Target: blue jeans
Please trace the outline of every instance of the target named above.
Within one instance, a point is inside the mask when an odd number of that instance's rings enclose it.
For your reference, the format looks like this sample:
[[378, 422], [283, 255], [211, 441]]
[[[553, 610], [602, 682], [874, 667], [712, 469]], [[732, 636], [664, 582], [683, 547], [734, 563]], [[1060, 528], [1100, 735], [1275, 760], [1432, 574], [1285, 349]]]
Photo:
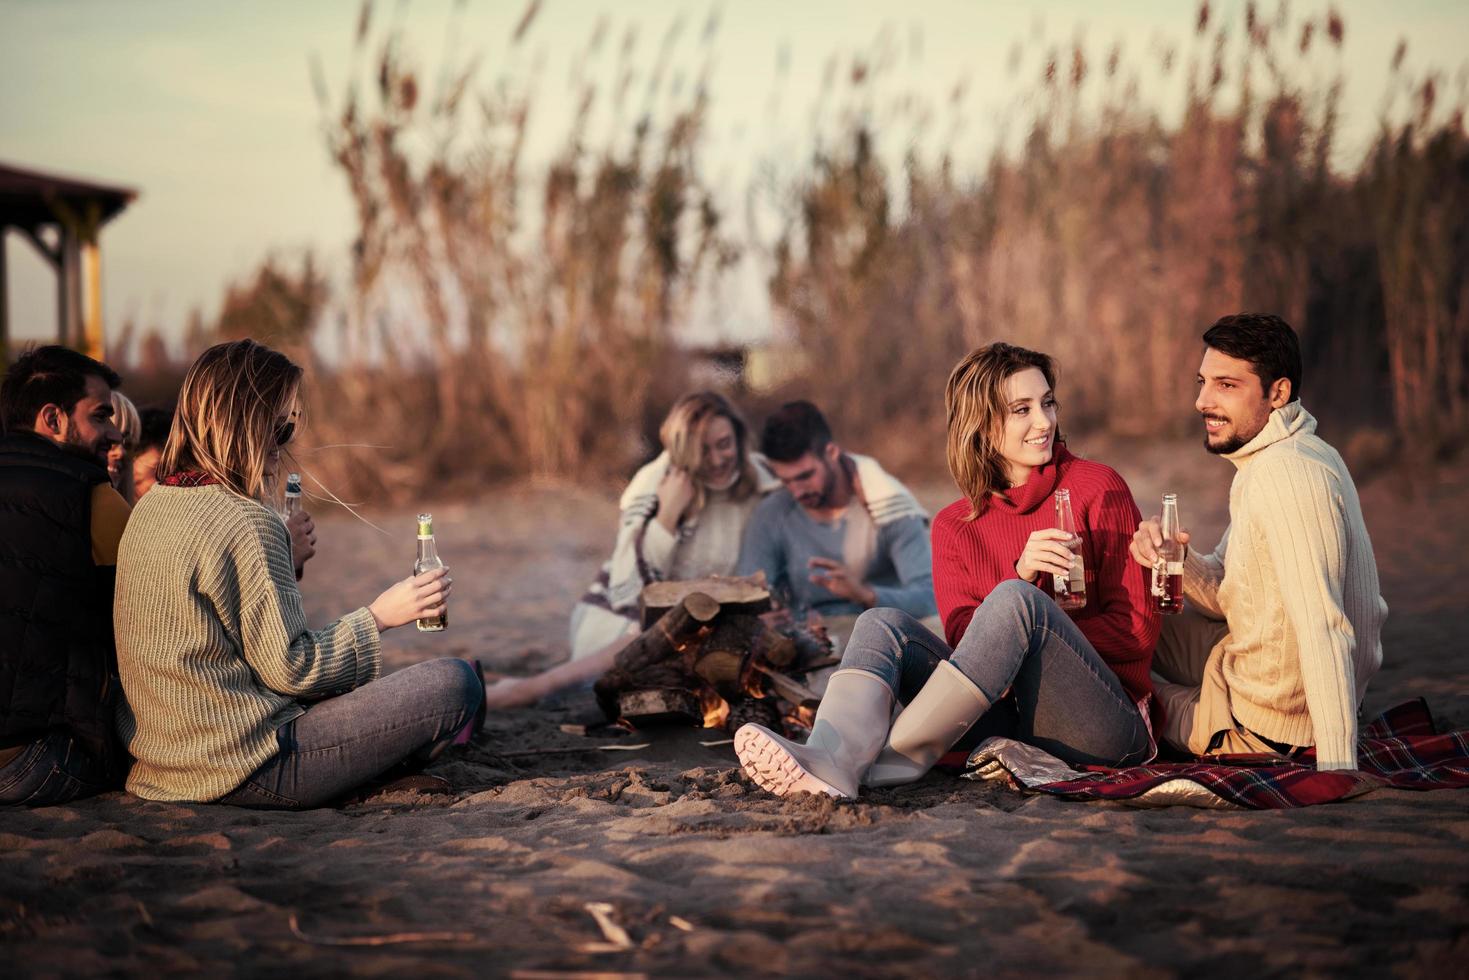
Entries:
[[418, 663], [345, 694], [312, 705], [303, 714], [276, 731], [281, 751], [249, 776], [242, 785], [216, 802], [230, 805], [268, 809], [302, 809], [320, 806], [407, 760], [425, 763], [436, 757], [473, 718], [484, 702], [483, 686], [475, 669], [467, 661], [446, 658]]
[[[1071, 619], [1043, 591], [1019, 580], [1002, 582], [981, 603], [955, 650], [909, 615], [890, 608], [869, 610], [859, 618], [842, 660], [842, 667], [864, 669], [884, 679], [903, 704], [912, 700], [942, 660], [948, 660], [980, 689], [993, 707], [958, 744], [976, 744], [976, 735], [1005, 734], [1043, 749], [1068, 763], [1116, 766], [1143, 762], [1152, 747], [1144, 720], [1116, 676]], [[991, 718], [1009, 702], [1013, 714], [1007, 719]]]
[[109, 772], [109, 767], [88, 752], [71, 736], [53, 731], [45, 737], [27, 745], [21, 753], [0, 769], [0, 805], [17, 804], [36, 806], [60, 804], [122, 787], [121, 775]]

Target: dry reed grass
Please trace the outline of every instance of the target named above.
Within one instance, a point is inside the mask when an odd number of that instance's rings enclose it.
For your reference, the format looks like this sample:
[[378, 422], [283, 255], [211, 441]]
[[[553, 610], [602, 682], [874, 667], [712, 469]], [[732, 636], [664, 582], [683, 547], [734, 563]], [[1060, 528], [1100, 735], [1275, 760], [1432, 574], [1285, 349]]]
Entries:
[[1326, 82], [1300, 81], [1315, 47], [1340, 48], [1346, 26], [1335, 12], [1294, 22], [1283, 8], [1268, 19], [1249, 3], [1242, 23], [1214, 22], [1205, 2], [1190, 52], [1158, 51], [1162, 73], [1187, 92], [1180, 122], [1171, 126], [1137, 96], [1137, 67], [1114, 49], [1095, 66], [1084, 44], [1046, 55], [1020, 150], [998, 154], [981, 177], [961, 180], [947, 156], [934, 166], [903, 162], [908, 207], [899, 214], [886, 190], [896, 182], [871, 149], [883, 120], [861, 111], [873, 73], [856, 62], [845, 116], [853, 120], [837, 149], [820, 153], [793, 195], [786, 225], [775, 245], [774, 299], [795, 325], [799, 344], [829, 369], [801, 381], [853, 429], [899, 453], [914, 446], [912, 431], [940, 429], [938, 390], [948, 368], [964, 350], [1005, 338], [1058, 355], [1069, 422], [1122, 434], [1173, 433], [1188, 427], [1200, 333], [1218, 316], [1245, 309], [1279, 312], [1301, 331], [1307, 366], [1307, 400], [1333, 434], [1368, 425], [1397, 429], [1414, 455], [1431, 456], [1460, 446], [1467, 435], [1469, 158], [1464, 137], [1462, 103], [1434, 106], [1443, 79], [1431, 73], [1414, 81], [1395, 58], [1393, 88], [1412, 93], [1407, 113], [1389, 108], [1367, 161], [1346, 174], [1332, 170], [1342, 87], [1340, 69]]
[[[1399, 50], [1377, 140], [1359, 165], [1339, 169], [1340, 47], [1346, 26], [1334, 11], [1300, 20], [1247, 5], [1239, 22], [1221, 22], [1202, 3], [1192, 44], [1130, 59], [1120, 51], [1050, 50], [1019, 117], [1023, 138], [977, 173], [961, 173], [951, 156], [890, 158], [880, 138], [933, 112], [913, 98], [888, 99], [889, 115], [871, 109], [886, 82], [880, 66], [857, 58], [826, 111], [837, 137], [815, 138], [811, 161], [773, 194], [784, 223], [770, 240], [731, 234], [698, 164], [708, 95], [700, 83], [655, 113], [653, 93], [668, 95], [666, 41], [641, 106], [630, 97], [637, 31], [625, 34], [613, 91], [583, 81], [561, 152], [543, 175], [523, 159], [533, 86], [512, 76], [477, 88], [474, 63], [446, 63], [430, 96], [393, 32], [374, 36], [367, 6], [356, 31], [354, 71], [334, 104], [317, 78], [328, 146], [358, 208], [352, 277], [340, 331], [341, 360], [320, 359], [322, 283], [309, 258], [298, 273], [271, 261], [228, 296], [220, 321], [193, 334], [274, 336], [313, 364], [315, 443], [385, 446], [336, 449], [309, 458], [322, 481], [360, 499], [460, 490], [510, 474], [574, 478], [626, 471], [689, 374], [677, 337], [698, 293], [748, 250], [768, 257], [771, 302], [813, 367], [774, 396], [811, 396], [827, 407], [846, 443], [883, 450], [897, 466], [941, 463], [941, 386], [952, 363], [968, 348], [1000, 337], [1058, 355], [1069, 425], [1126, 434], [1175, 433], [1189, 426], [1200, 332], [1221, 314], [1247, 309], [1280, 312], [1300, 330], [1307, 363], [1306, 400], [1333, 439], [1362, 426], [1424, 458], [1456, 449], [1469, 435], [1469, 169], [1461, 92], [1449, 100], [1440, 73], [1411, 74]], [[1178, 121], [1166, 121], [1138, 89], [1148, 57], [1185, 96]], [[602, 105], [619, 126], [602, 146], [588, 142], [589, 118]], [[606, 22], [594, 31], [586, 59], [609, 44]], [[1323, 82], [1305, 69], [1323, 57], [1333, 71]], [[513, 39], [519, 43], [539, 6], [532, 2]]]

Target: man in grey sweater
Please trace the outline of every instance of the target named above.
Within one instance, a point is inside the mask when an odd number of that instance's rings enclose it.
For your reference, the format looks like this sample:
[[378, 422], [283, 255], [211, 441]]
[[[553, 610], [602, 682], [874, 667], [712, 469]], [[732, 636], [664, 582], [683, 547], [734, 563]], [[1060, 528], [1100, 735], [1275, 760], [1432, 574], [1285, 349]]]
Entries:
[[811, 402], [799, 401], [784, 405], [765, 422], [761, 447], [771, 470], [784, 486], [758, 505], [746, 530], [736, 574], [764, 573], [774, 592], [797, 616], [812, 610], [824, 616], [856, 615], [873, 606], [898, 608], [920, 619], [935, 614], [927, 514], [909, 491], [871, 458], [842, 452], [821, 412]]

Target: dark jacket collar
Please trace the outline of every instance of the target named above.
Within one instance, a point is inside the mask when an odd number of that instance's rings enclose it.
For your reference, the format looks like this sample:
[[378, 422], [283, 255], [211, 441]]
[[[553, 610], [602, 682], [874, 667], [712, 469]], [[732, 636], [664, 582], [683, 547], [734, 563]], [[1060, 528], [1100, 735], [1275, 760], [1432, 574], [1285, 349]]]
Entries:
[[66, 472], [92, 483], [108, 481], [108, 474], [105, 466], [83, 455], [66, 449], [46, 438], [28, 430], [16, 430], [0, 434], [0, 465], [33, 465]]

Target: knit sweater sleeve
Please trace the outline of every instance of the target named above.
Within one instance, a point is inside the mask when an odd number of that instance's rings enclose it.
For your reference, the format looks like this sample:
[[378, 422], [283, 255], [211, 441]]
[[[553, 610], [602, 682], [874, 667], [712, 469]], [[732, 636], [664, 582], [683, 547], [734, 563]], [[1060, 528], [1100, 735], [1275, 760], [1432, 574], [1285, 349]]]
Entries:
[[1214, 552], [1208, 555], [1202, 555], [1190, 547], [1186, 549], [1183, 583], [1185, 598], [1195, 604], [1199, 611], [1212, 618], [1223, 619], [1224, 615], [1218, 597], [1218, 592], [1224, 576], [1224, 564], [1230, 531], [1227, 527]]
[[1260, 457], [1253, 465], [1244, 491], [1246, 507], [1259, 525], [1275, 570], [1286, 617], [1295, 636], [1304, 691], [1315, 740], [1318, 770], [1357, 768], [1357, 695], [1354, 671], [1355, 634], [1344, 609], [1344, 587], [1348, 551], [1345, 507], [1336, 476], [1324, 467], [1289, 453]]
[[781, 532], [781, 518], [788, 505], [789, 495], [777, 492], [768, 496], [756, 507], [745, 530], [735, 574], [743, 576], [763, 572], [773, 593], [779, 591], [783, 581], [788, 587], [785, 549]]
[[1100, 491], [1086, 511], [1086, 533], [1096, 570], [1095, 580], [1097, 613], [1078, 622], [1087, 638], [1105, 661], [1115, 669], [1126, 664], [1150, 663], [1161, 628], [1161, 617], [1150, 597], [1144, 569], [1131, 558], [1128, 546], [1141, 518], [1130, 489], [1120, 475], [1108, 468], [1101, 473]]
[[885, 527], [879, 533], [879, 546], [886, 550], [899, 579], [897, 586], [872, 585], [877, 606], [897, 608], [919, 619], [935, 614], [934, 583], [928, 531], [924, 520], [916, 516], [900, 518]]
[[650, 515], [624, 513], [619, 524], [618, 534], [609, 568], [608, 590], [610, 603], [615, 610], [636, 606], [643, 586], [666, 575], [676, 544], [676, 538]]
[[962, 525], [955, 510], [946, 508], [935, 517], [932, 527], [932, 579], [936, 603], [946, 639], [952, 647], [963, 637], [976, 610], [984, 598], [979, 578], [965, 560], [961, 531]]
[[235, 629], [245, 659], [262, 684], [279, 694], [296, 697], [321, 697], [347, 692], [378, 677], [381, 667], [380, 637], [369, 609], [361, 608], [317, 631], [309, 631], [293, 569], [288, 532], [282, 523], [262, 507], [256, 512], [246, 514], [227, 533], [224, 553], [212, 582], [200, 582], [203, 589], [208, 590], [227, 627]]

